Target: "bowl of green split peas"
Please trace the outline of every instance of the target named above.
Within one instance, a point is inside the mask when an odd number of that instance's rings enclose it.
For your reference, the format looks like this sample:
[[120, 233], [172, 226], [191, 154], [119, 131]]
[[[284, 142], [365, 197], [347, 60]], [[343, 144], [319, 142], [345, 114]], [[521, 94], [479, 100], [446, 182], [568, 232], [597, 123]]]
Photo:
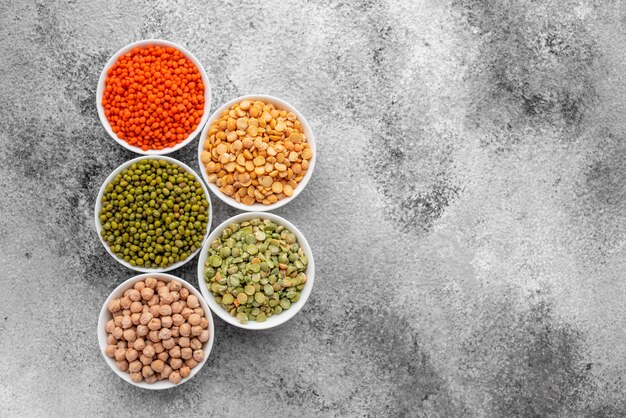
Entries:
[[212, 207], [208, 191], [202, 180], [190, 167], [175, 159], [163, 156], [144, 156], [125, 162], [110, 174], [103, 184], [96, 199], [95, 212], [95, 224], [98, 235], [107, 252], [119, 263], [133, 270], [146, 273], [159, 273], [169, 271], [181, 266], [190, 261], [200, 250], [210, 231], [212, 216]]
[[198, 262], [198, 278], [200, 290], [212, 311], [229, 324], [245, 329], [258, 330], [272, 328], [284, 323], [295, 316], [302, 308], [310, 296], [314, 281], [314, 261], [311, 249], [302, 233], [292, 224], [280, 216], [264, 212], [248, 212], [233, 217], [220, 224], [208, 237], [201, 251]]

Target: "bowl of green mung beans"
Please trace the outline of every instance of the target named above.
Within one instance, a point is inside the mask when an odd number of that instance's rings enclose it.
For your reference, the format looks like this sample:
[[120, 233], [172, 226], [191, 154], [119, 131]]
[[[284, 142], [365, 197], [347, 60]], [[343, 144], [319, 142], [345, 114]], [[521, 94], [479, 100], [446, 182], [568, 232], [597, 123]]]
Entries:
[[280, 216], [263, 212], [250, 212], [235, 216], [220, 224], [208, 237], [200, 253], [198, 264], [198, 278], [200, 290], [211, 310], [222, 319], [230, 324], [244, 329], [257, 330], [272, 328], [288, 321], [300, 311], [310, 296], [314, 281], [314, 261], [312, 251], [303, 234], [292, 224]]
[[189, 167], [181, 162], [172, 158], [163, 156], [143, 156], [123, 163], [108, 176], [100, 189], [95, 206], [95, 222], [98, 235], [107, 252], [117, 261], [128, 268], [141, 272], [165, 272], [184, 265], [198, 253], [209, 233], [212, 219], [212, 208], [209, 193], [201, 178]]

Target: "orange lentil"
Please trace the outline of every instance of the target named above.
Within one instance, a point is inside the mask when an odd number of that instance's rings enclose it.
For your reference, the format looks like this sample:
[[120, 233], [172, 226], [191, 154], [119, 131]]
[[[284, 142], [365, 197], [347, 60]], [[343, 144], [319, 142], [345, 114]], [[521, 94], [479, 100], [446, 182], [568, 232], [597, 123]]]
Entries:
[[183, 141], [198, 127], [204, 112], [204, 85], [198, 68], [182, 52], [172, 47], [150, 46], [136, 48], [118, 58], [114, 65], [108, 70], [102, 102], [105, 114], [113, 132], [121, 139], [144, 150], [170, 148]]

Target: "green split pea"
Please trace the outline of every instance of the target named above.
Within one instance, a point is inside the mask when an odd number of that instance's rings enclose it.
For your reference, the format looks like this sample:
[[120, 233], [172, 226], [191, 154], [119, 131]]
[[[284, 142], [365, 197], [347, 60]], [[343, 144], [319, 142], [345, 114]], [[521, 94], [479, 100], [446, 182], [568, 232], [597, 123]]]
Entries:
[[307, 280], [305, 273], [308, 261], [294, 234], [283, 226], [266, 219], [256, 218], [245, 222], [229, 224], [218, 238], [211, 243], [205, 264], [205, 280], [217, 303], [244, 324], [251, 320], [262, 322], [268, 318], [290, 308], [292, 304], [298, 301]]

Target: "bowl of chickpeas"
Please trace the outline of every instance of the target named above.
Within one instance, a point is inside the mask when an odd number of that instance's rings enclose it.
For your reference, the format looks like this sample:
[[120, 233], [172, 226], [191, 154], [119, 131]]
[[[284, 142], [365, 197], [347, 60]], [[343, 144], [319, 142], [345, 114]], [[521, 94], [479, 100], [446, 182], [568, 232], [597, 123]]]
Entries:
[[191, 284], [175, 276], [163, 273], [147, 273], [130, 278], [118, 286], [106, 300], [101, 310], [98, 323], [98, 338], [101, 351], [107, 363], [116, 374], [128, 383], [146, 389], [160, 390], [174, 387], [187, 381], [197, 374], [206, 362], [213, 346], [215, 329], [211, 312], [201, 293], [196, 290]]
[[228, 205], [244, 211], [268, 211], [279, 208], [296, 198], [308, 184], [314, 170], [316, 158], [316, 144], [312, 130], [303, 115], [292, 105], [281, 99], [266, 95], [249, 95], [236, 98], [224, 104], [211, 115], [201, 134], [198, 149], [198, 157], [201, 174], [212, 192]]

